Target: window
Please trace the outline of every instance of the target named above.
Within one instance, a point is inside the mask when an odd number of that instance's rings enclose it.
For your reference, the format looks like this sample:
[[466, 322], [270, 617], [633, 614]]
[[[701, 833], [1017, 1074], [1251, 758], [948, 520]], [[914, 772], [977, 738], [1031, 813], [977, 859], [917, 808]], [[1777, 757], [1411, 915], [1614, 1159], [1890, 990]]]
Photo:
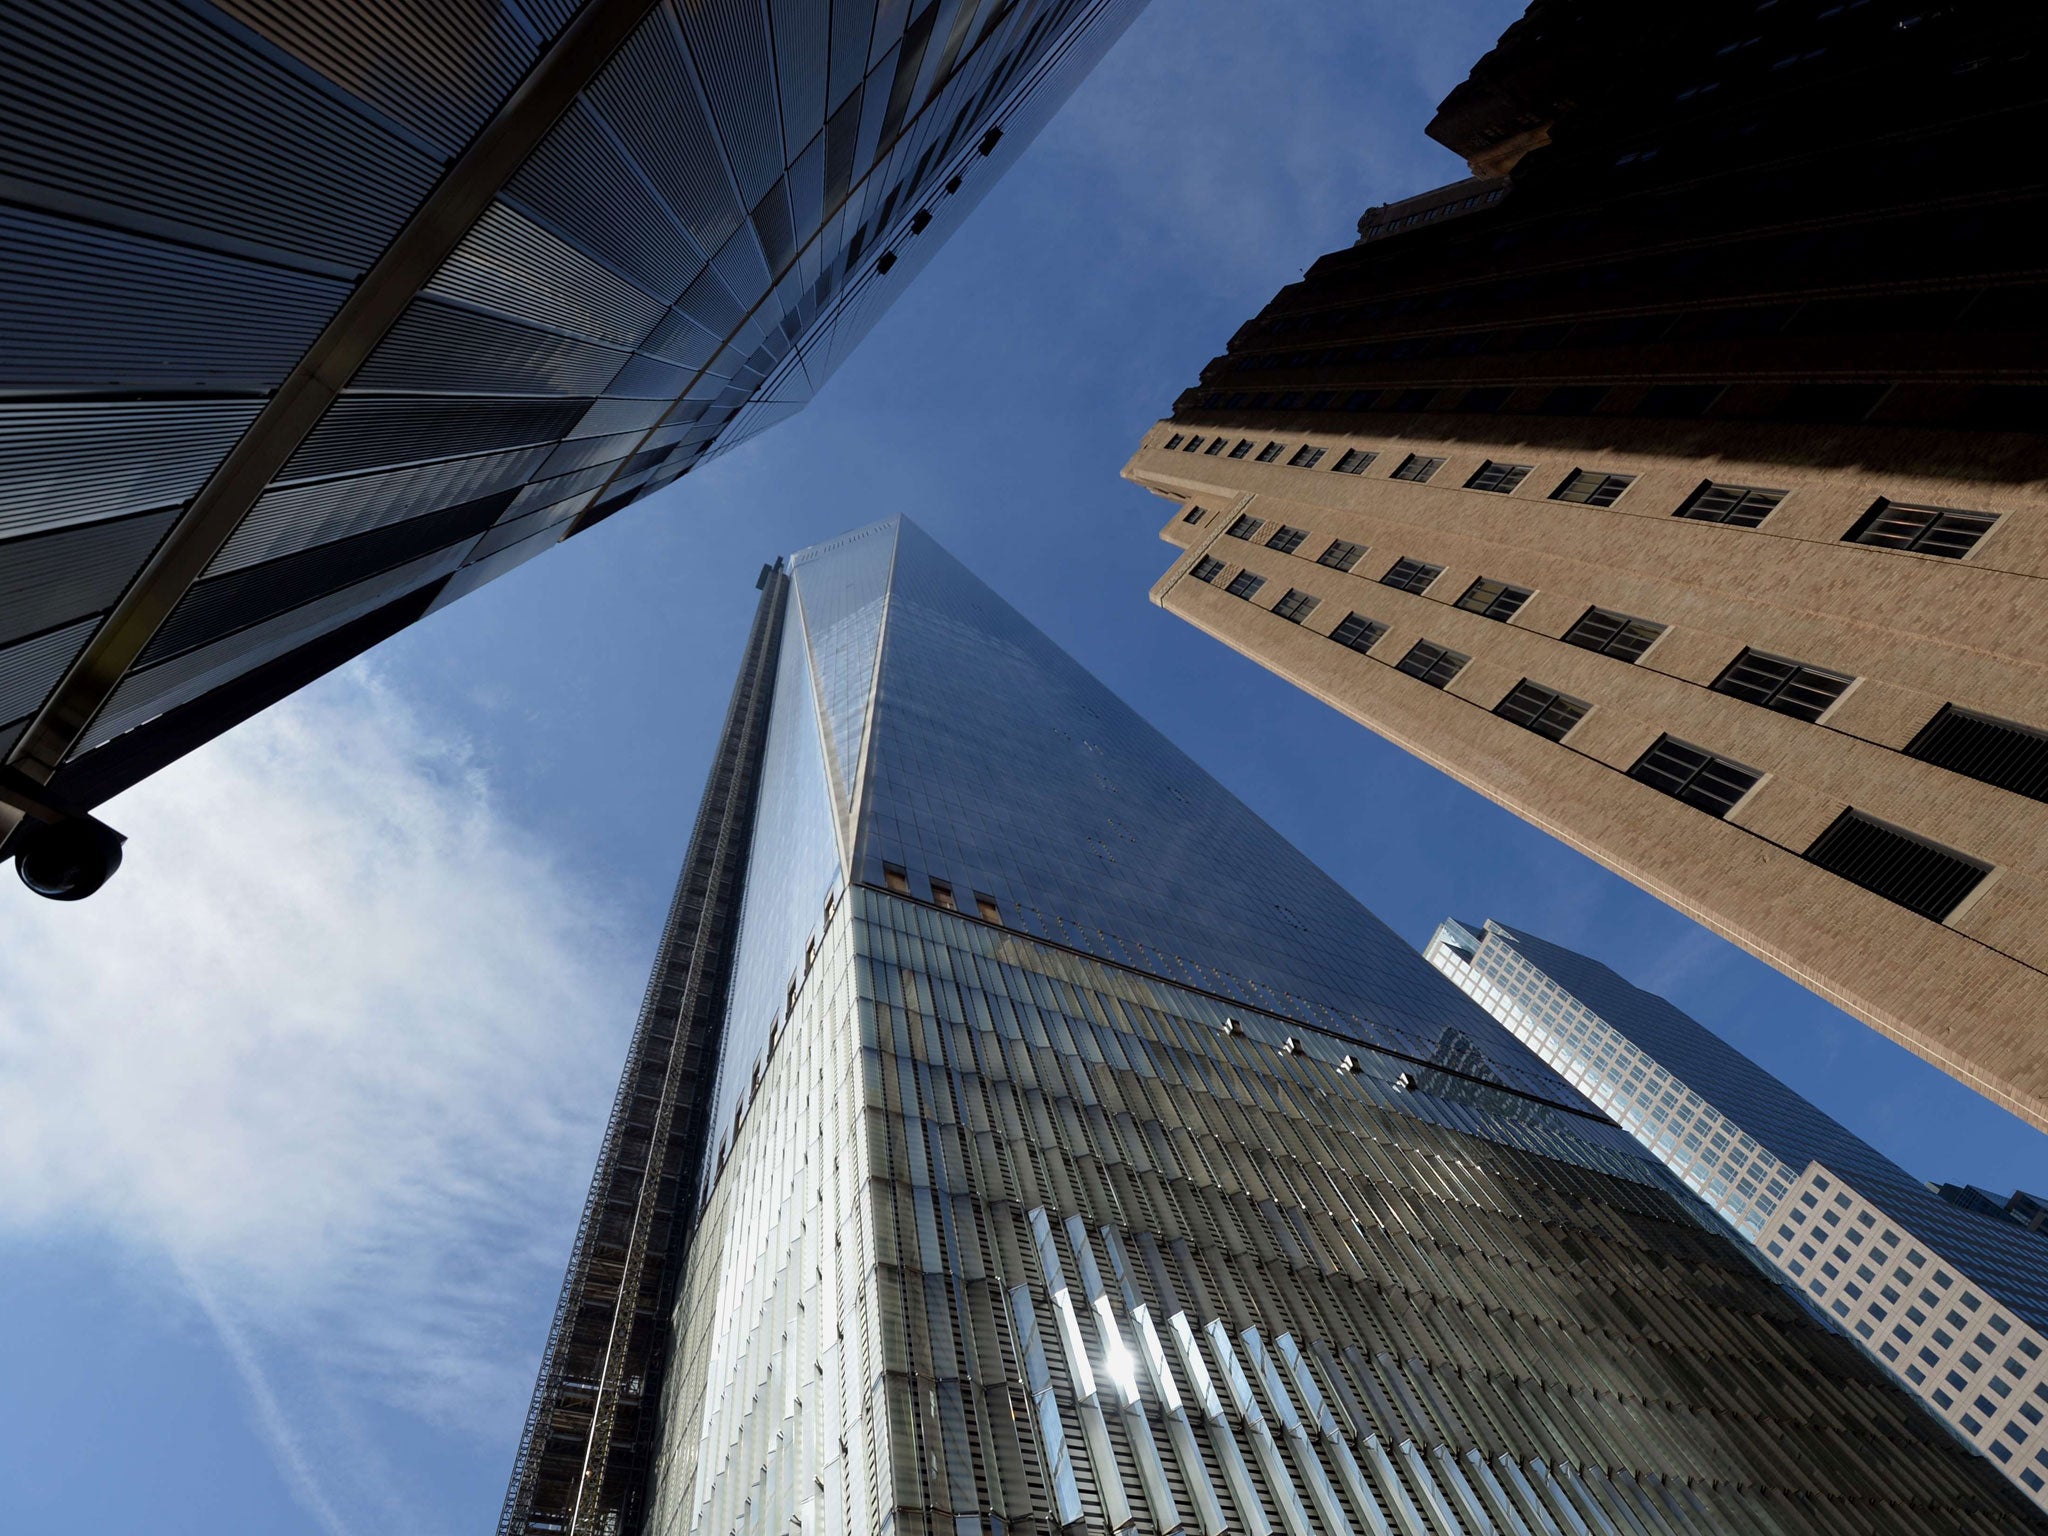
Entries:
[[992, 897], [977, 891], [974, 896], [977, 911], [982, 920], [999, 926], [1003, 923], [999, 906]]
[[1493, 713], [1552, 741], [1561, 741], [1591, 707], [1585, 702], [1524, 679], [1496, 707]]
[[1197, 435], [1189, 438], [1181, 450], [1185, 453], [1192, 453], [1197, 451], [1202, 445], [1205, 440], [1203, 436]]
[[1685, 518], [1740, 527], [1756, 527], [1780, 503], [1786, 493], [1782, 491], [1716, 483], [1707, 480], [1699, 486], [1673, 514]]
[[1338, 643], [1361, 653], [1369, 652], [1373, 644], [1386, 633], [1387, 626], [1354, 612], [1348, 615], [1337, 627], [1330, 638]]
[[1212, 557], [1203, 557], [1192, 569], [1191, 575], [1198, 581], [1212, 584], [1225, 568], [1224, 562]]
[[1847, 688], [1854, 678], [1746, 648], [1711, 685], [1714, 690], [1805, 721], [1817, 721]]
[[1325, 450], [1304, 445], [1288, 461], [1290, 467], [1313, 468], [1325, 455]]
[[1318, 558], [1318, 564], [1349, 573], [1367, 551], [1366, 546], [1342, 540], [1333, 540]]
[[1273, 612], [1282, 619], [1299, 624], [1319, 606], [1319, 598], [1296, 589], [1290, 589], [1274, 607]]
[[1419, 482], [1428, 481], [1446, 462], [1444, 458], [1409, 454], [1392, 473], [1392, 479]]
[[1221, 454], [1227, 446], [1227, 440], [1221, 437], [1213, 438], [1205, 451], [1205, 456], [1215, 456]]
[[1665, 626], [1643, 619], [1591, 606], [1562, 638], [1566, 642], [1631, 663], [1637, 661], [1664, 631]]
[[1482, 578], [1475, 581], [1456, 602], [1457, 607], [1490, 619], [1504, 622], [1513, 616], [1533, 593], [1529, 590], [1491, 579]]
[[1904, 749], [1911, 756], [2039, 801], [2048, 802], [2048, 732], [1959, 708], [1951, 703], [1943, 708]]
[[1204, 515], [1205, 509], [1199, 505], [1191, 505], [1183, 515], [1182, 522], [1188, 524], [1197, 524]]
[[1968, 553], [1998, 520], [1994, 514], [1894, 503], [1881, 498], [1846, 536], [1844, 541], [1956, 559]]
[[906, 896], [910, 894], [906, 870], [900, 866], [885, 863], [883, 869], [886, 887], [893, 893]]
[[1723, 817], [1761, 777], [1759, 772], [1666, 735], [1659, 738], [1628, 771], [1633, 778], [1716, 817]]
[[1636, 477], [1630, 475], [1576, 469], [1553, 492], [1550, 499], [1599, 507], [1611, 506]]
[[1278, 459], [1284, 450], [1284, 445], [1277, 442], [1269, 442], [1259, 452], [1256, 457], [1256, 462], [1263, 463], [1269, 463]]
[[1345, 451], [1332, 466], [1332, 471], [1349, 474], [1361, 474], [1373, 463], [1377, 456], [1375, 452], [1357, 449], [1351, 449]]
[[1239, 439], [1229, 452], [1228, 457], [1232, 459], [1242, 459], [1249, 453], [1254, 445], [1250, 439]]
[[1170, 436], [1164, 445], [1164, 449], [1168, 451], [1180, 448], [1185, 441], [1185, 435], [1176, 433]]
[[1237, 539], [1249, 541], [1264, 527], [1264, 520], [1246, 515], [1239, 515], [1226, 531], [1226, 535]]
[[1869, 818], [1847, 808], [1806, 850], [1804, 858], [1864, 888], [1937, 922], [1944, 921], [1989, 872], [1988, 865]]
[[939, 906], [950, 911], [958, 910], [951, 885], [943, 880], [931, 879], [930, 885], [934, 902]]
[[1230, 595], [1248, 600], [1252, 599], [1265, 585], [1265, 579], [1247, 570], [1239, 573], [1227, 586], [1226, 590]]
[[1423, 639], [1417, 642], [1397, 664], [1399, 670], [1440, 690], [1469, 662], [1469, 657]]
[[1465, 488], [1508, 495], [1518, 486], [1530, 471], [1532, 466], [1506, 463], [1489, 460], [1483, 463], [1465, 483]]
[[1398, 560], [1380, 579], [1381, 583], [1405, 591], [1418, 594], [1424, 592], [1442, 572], [1442, 567], [1403, 557]]
[[1294, 553], [1307, 537], [1307, 531], [1286, 525], [1280, 525], [1266, 542], [1268, 547], [1285, 554]]

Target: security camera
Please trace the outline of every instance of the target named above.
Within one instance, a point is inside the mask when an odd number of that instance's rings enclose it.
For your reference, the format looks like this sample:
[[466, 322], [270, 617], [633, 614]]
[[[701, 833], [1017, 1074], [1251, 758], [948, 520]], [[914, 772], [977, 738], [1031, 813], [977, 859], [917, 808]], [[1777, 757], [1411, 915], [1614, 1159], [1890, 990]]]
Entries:
[[124, 836], [95, 818], [75, 816], [52, 822], [26, 820], [17, 832], [15, 860], [18, 876], [31, 891], [48, 899], [67, 901], [81, 900], [99, 890], [121, 865]]

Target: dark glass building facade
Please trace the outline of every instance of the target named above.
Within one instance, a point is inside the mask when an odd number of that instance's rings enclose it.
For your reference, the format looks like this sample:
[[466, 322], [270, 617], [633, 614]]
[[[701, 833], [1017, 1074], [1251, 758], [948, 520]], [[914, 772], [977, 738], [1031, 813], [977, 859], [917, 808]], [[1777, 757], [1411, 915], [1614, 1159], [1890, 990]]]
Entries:
[[82, 811], [323, 671], [801, 408], [1134, 14], [1141, 0], [392, 0], [374, 4], [223, 0], [89, 0], [0, 7], [0, 600], [0, 834], [33, 802]]
[[1331, 880], [910, 523], [888, 522], [802, 552], [763, 573], [763, 600], [570, 1273], [505, 1514], [506, 1532], [1239, 1532], [1266, 1535], [1944, 1531], [2038, 1528], [2026, 1504], [1747, 1259], [1667, 1173]]

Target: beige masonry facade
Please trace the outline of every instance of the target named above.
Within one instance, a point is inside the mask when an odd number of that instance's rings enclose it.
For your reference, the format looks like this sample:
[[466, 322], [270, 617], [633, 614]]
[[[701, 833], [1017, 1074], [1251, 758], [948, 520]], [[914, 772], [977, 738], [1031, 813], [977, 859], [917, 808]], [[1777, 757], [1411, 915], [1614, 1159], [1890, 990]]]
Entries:
[[[1584, 423], [1502, 418], [1491, 441], [1470, 417], [1403, 416], [1396, 431], [1359, 431], [1357, 418], [1185, 412], [1149, 432], [1124, 474], [1177, 504], [1161, 535], [1181, 553], [1151, 592], [1154, 601], [1730, 938], [2037, 1126], [2048, 1128], [2048, 803], [1906, 752], [1946, 708], [1999, 721], [2023, 753], [2048, 723], [2048, 487], [2004, 434], [1944, 433], [1938, 458], [1869, 426], [1614, 421], [1600, 449]], [[1941, 879], [1970, 888], [1936, 920], [1806, 857], [1847, 812], [1876, 832], [1876, 883]], [[1996, 518], [1960, 559], [1849, 541], [1879, 504], [1963, 510]], [[1665, 739], [1758, 776], [1719, 816], [1630, 776]], [[1715, 688], [1746, 653], [1827, 673], [1840, 693], [1811, 720]], [[1594, 608], [1661, 627], [1634, 661], [1563, 640]], [[1708, 485], [1782, 493], [1755, 527], [1675, 514]], [[1552, 722], [1584, 710], [1555, 741], [1496, 712], [1524, 682], [1565, 697]], [[1581, 472], [1630, 477], [1608, 506], [1554, 499]], [[1528, 593], [1503, 620], [1457, 606], [1483, 580]], [[1365, 650], [1331, 640], [1352, 614], [1386, 628]], [[1420, 641], [1449, 651], [1427, 681], [1400, 669]], [[1473, 487], [1488, 466], [1524, 468], [1506, 493]], [[1397, 588], [1382, 581], [1402, 560], [1442, 568]], [[1364, 547], [1349, 571], [1319, 562], [1337, 540]], [[1396, 478], [1410, 455], [1444, 460], [1426, 481]], [[1247, 600], [1230, 589], [1245, 571], [1263, 581]], [[1261, 524], [1247, 539], [1229, 532], [1244, 517]], [[1971, 476], [1973, 455], [1997, 474]]]

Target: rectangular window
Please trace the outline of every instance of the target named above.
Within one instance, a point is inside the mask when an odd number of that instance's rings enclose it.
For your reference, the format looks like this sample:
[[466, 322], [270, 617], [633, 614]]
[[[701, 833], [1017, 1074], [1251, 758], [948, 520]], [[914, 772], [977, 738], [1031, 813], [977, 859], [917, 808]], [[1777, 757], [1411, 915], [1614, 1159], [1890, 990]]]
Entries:
[[1533, 593], [1529, 590], [1491, 579], [1481, 578], [1473, 583], [1454, 605], [1459, 608], [1490, 619], [1504, 622], [1513, 616]]
[[1991, 866], [1859, 814], [1853, 808], [1845, 810], [1806, 850], [1804, 858], [1872, 892], [1935, 921], [1944, 921], [1987, 875]]
[[1168, 451], [1180, 448], [1185, 441], [1185, 434], [1172, 434], [1164, 444], [1164, 449]]
[[933, 879], [929, 882], [934, 902], [946, 910], [958, 911], [953, 891], [949, 883], [937, 879]]
[[893, 893], [905, 896], [910, 894], [906, 870], [900, 866], [885, 863], [883, 869], [886, 887]]
[[1299, 624], [1319, 606], [1319, 598], [1296, 589], [1290, 589], [1274, 607], [1273, 612], [1284, 620]]
[[1998, 520], [1994, 514], [1935, 507], [1899, 504], [1881, 498], [1845, 537], [1843, 541], [1958, 559], [1969, 552]]
[[1249, 541], [1264, 527], [1264, 520], [1246, 515], [1239, 515], [1225, 531], [1228, 537]]
[[1200, 434], [1189, 438], [1181, 450], [1185, 453], [1192, 453], [1200, 449], [1205, 439]]
[[1333, 472], [1352, 474], [1361, 474], [1373, 463], [1377, 456], [1375, 452], [1358, 449], [1351, 449], [1345, 451], [1332, 467]]
[[1303, 445], [1288, 461], [1290, 467], [1313, 468], [1325, 455], [1324, 449]]
[[1330, 638], [1338, 643], [1361, 653], [1369, 652], [1374, 643], [1386, 633], [1387, 626], [1353, 611], [1337, 627]]
[[1758, 526], [1783, 499], [1786, 493], [1782, 491], [1704, 481], [1673, 514], [1688, 519], [1748, 528]]
[[1262, 588], [1265, 583], [1264, 578], [1247, 570], [1241, 572], [1229, 582], [1225, 590], [1232, 596], [1248, 600], [1254, 597]]
[[1469, 661], [1469, 657], [1423, 639], [1417, 642], [1397, 664], [1398, 669], [1436, 688], [1444, 688]]
[[1666, 735], [1659, 738], [1629, 770], [1631, 777], [1716, 817], [1723, 817], [1762, 776], [1759, 772]]
[[1444, 458], [1426, 456], [1410, 453], [1392, 473], [1392, 479], [1419, 482], [1428, 481], [1446, 462]]
[[1854, 678], [1746, 648], [1711, 685], [1714, 690], [1805, 721], [1817, 721], [1847, 688]]
[[1910, 756], [2039, 801], [2048, 802], [2048, 732], [1966, 710], [1949, 703], [1904, 748]]
[[1191, 505], [1183, 515], [1182, 522], [1188, 524], [1198, 524], [1205, 513], [1205, 509], [1199, 505]]
[[1284, 450], [1284, 444], [1269, 441], [1259, 452], [1256, 457], [1256, 462], [1263, 463], [1269, 463], [1278, 459]]
[[1553, 491], [1550, 500], [1601, 507], [1611, 506], [1634, 480], [1635, 476], [1581, 469], [1576, 469]]
[[1524, 678], [1496, 707], [1493, 713], [1552, 741], [1561, 741], [1586, 713], [1590, 705]]
[[1423, 593], [1442, 572], [1443, 567], [1403, 557], [1398, 560], [1380, 579], [1381, 583], [1411, 593]]
[[1638, 660], [1664, 631], [1665, 626], [1647, 620], [1591, 606], [1562, 638], [1565, 642], [1632, 663]]
[[1206, 583], [1213, 583], [1225, 568], [1224, 562], [1212, 557], [1205, 557], [1196, 563], [1191, 572], [1194, 579]]
[[1467, 489], [1504, 494], [1511, 493], [1522, 482], [1533, 466], [1487, 460], [1464, 482]]
[[1333, 540], [1318, 558], [1319, 564], [1344, 572], [1350, 572], [1367, 551], [1366, 546], [1342, 540]]
[[1250, 452], [1254, 445], [1251, 439], [1239, 439], [1229, 451], [1228, 457], [1234, 459], [1242, 459]]
[[1268, 547], [1285, 554], [1294, 553], [1307, 537], [1307, 531], [1286, 525], [1281, 525], [1266, 541]]
[[1222, 453], [1228, 445], [1227, 439], [1221, 437], [1213, 438], [1205, 451], [1205, 456], [1216, 456]]
[[978, 891], [973, 894], [978, 914], [985, 922], [1001, 926], [1003, 922], [999, 906], [992, 897]]

